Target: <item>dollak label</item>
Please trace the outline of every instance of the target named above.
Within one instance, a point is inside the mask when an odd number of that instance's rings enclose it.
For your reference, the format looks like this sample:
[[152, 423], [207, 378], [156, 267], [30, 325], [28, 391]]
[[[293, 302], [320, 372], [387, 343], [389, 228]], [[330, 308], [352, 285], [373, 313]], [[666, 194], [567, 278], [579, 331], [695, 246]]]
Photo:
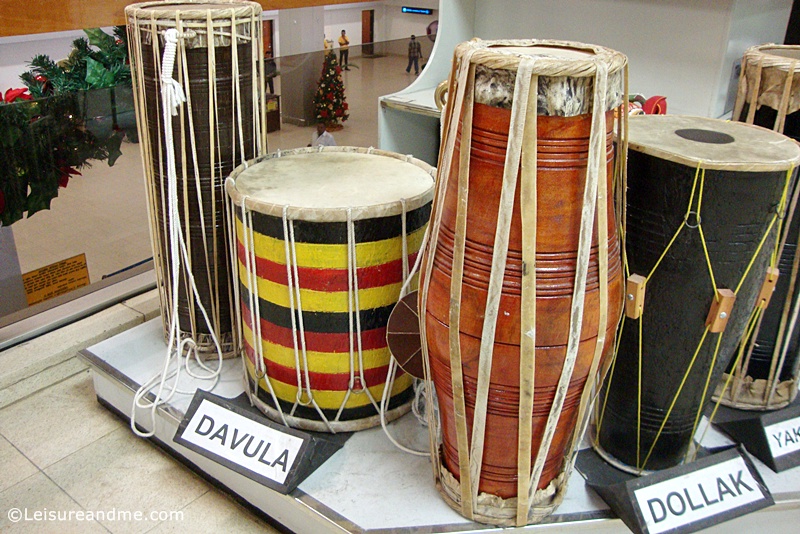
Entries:
[[692, 524], [720, 516], [719, 521], [723, 521], [742, 514], [735, 512], [741, 509], [742, 513], [748, 513], [751, 504], [765, 499], [760, 485], [741, 456], [737, 456], [731, 459], [705, 467], [634, 490], [635, 502], [643, 518], [648, 532], [654, 534], [680, 529], [687, 532], [693, 531]]
[[766, 435], [772, 456], [776, 458], [795, 452], [800, 451], [800, 417], [798, 417], [763, 427]]
[[265, 420], [259, 420], [233, 406], [224, 405], [225, 401], [207, 393], [198, 391], [174, 438], [176, 442], [241, 474], [284, 493], [288, 492], [287, 479], [293, 472], [310, 438], [300, 432]]

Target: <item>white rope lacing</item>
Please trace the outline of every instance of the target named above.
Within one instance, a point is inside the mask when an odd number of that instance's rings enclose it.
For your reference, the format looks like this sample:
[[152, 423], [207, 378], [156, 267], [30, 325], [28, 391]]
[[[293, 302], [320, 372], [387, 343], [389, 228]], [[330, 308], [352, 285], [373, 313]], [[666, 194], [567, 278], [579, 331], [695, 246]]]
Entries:
[[[386, 414], [397, 371], [399, 365], [394, 356], [390, 353], [387, 377], [381, 399], [379, 414], [382, 428], [385, 434], [392, 444], [402, 451], [414, 455], [427, 457], [431, 454], [427, 451], [420, 451], [409, 448], [399, 443], [390, 433], [387, 425]], [[399, 296], [398, 301], [407, 296], [410, 281], [417, 270], [422, 256], [422, 248], [418, 253], [413, 270], [409, 273], [408, 256], [407, 213], [406, 199], [400, 199], [401, 213], [402, 257], [402, 276], [403, 282]], [[418, 421], [423, 422], [425, 418], [422, 412], [431, 404], [426, 402], [427, 398], [424, 393], [422, 382], [414, 379], [414, 399], [412, 403], [412, 410]], [[417, 381], [420, 384], [418, 388]]]
[[[131, 410], [130, 425], [133, 432], [140, 437], [152, 437], [155, 433], [157, 407], [171, 400], [175, 393], [192, 395], [194, 391], [182, 391], [178, 389], [181, 370], [180, 362], [173, 370], [172, 362], [185, 352], [184, 368], [186, 373], [193, 378], [201, 380], [211, 380], [212, 384], [208, 391], [213, 390], [218, 383], [222, 367], [222, 351], [219, 341], [206, 311], [201, 302], [198, 290], [190, 268], [190, 263], [182, 230], [178, 205], [177, 177], [172, 126], [172, 117], [178, 115], [178, 107], [187, 100], [181, 84], [172, 77], [180, 34], [176, 29], [172, 28], [165, 31], [165, 43], [161, 74], [161, 91], [164, 134], [166, 140], [169, 250], [171, 265], [171, 309], [168, 316], [169, 332], [166, 352], [162, 369], [142, 385], [135, 393]], [[183, 273], [190, 286], [210, 333], [216, 349], [218, 365], [215, 369], [205, 365], [199, 357], [196, 342], [190, 337], [181, 338], [178, 313], [179, 278], [181, 271], [181, 257], [184, 264]], [[149, 411], [151, 431], [140, 431], [136, 423], [137, 408]], [[209, 374], [198, 374], [189, 367], [192, 361]], [[157, 388], [153, 400], [144, 399], [157, 384]], [[166, 384], [169, 380], [174, 380], [170, 387]]]

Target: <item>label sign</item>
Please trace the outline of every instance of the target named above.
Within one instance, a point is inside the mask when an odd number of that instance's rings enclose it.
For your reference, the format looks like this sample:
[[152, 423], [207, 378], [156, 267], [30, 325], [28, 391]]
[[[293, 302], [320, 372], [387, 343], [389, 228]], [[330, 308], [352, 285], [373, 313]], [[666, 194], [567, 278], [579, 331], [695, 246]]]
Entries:
[[401, 12], [404, 13], [416, 14], [431, 15], [433, 12], [433, 10], [429, 8], [424, 8], [405, 6], [401, 6]]
[[198, 390], [173, 440], [196, 452], [267, 486], [285, 493], [294, 489], [287, 486], [287, 478], [296, 470], [298, 462], [306, 448], [309, 438], [300, 432], [256, 417], [232, 405], [223, 405], [224, 400], [202, 391]]
[[737, 455], [733, 458], [634, 490], [635, 503], [638, 507], [648, 533], [655, 534], [680, 529], [681, 531], [690, 532], [709, 525], [708, 521], [710, 517], [714, 523], [724, 521], [770, 504], [772, 500], [766, 503], [763, 485], [756, 479], [741, 455]]
[[800, 417], [791, 419], [763, 427], [767, 438], [771, 453], [774, 459], [794, 452], [800, 451]]
[[26, 273], [22, 275], [23, 282], [29, 306], [68, 293], [73, 290], [89, 285], [90, 281], [85, 254], [81, 254]]

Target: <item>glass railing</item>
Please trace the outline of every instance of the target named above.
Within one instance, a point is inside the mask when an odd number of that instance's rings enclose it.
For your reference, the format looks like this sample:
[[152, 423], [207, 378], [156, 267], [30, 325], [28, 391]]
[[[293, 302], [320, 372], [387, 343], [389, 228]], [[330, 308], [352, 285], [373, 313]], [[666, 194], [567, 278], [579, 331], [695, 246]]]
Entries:
[[[152, 255], [144, 179], [131, 88], [127, 85], [0, 105], [0, 189], [3, 193], [0, 214], [0, 348], [4, 347], [3, 327], [70, 299], [70, 295], [83, 297], [97, 289], [107, 290], [117, 281], [141, 274]], [[407, 39], [350, 47], [351, 70], [346, 81], [351, 120], [337, 136], [341, 144], [377, 146], [377, 97], [402, 89], [415, 78], [405, 75]], [[308, 109], [319, 79], [325, 52], [320, 52], [275, 58], [278, 75], [273, 81], [274, 93], [280, 96], [280, 104], [273, 102], [270, 112], [279, 112], [278, 130], [268, 134], [268, 150], [304, 146], [313, 131], [314, 117]], [[423, 55], [428, 58], [432, 44], [423, 38]], [[143, 282], [143, 290], [154, 286], [151, 276]], [[122, 294], [129, 296], [132, 290], [128, 285]]]

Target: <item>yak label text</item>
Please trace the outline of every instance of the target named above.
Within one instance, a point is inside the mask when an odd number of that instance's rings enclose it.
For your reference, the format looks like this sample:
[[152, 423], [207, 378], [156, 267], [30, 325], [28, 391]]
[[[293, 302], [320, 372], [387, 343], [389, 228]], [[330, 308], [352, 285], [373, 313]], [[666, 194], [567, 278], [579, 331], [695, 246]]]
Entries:
[[764, 428], [773, 458], [776, 458], [793, 452], [800, 451], [800, 417], [777, 423]]

